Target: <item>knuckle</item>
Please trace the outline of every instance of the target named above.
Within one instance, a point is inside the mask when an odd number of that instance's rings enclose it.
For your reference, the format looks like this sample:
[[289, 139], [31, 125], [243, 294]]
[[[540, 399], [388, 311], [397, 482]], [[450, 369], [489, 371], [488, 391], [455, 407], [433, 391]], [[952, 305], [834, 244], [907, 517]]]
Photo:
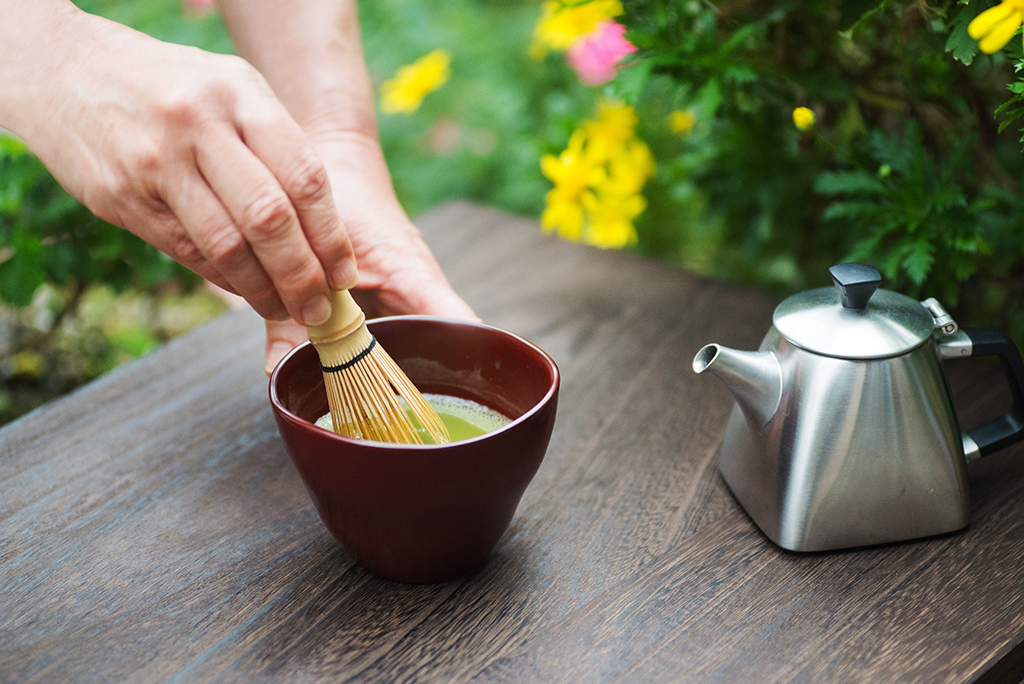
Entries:
[[195, 269], [205, 263], [207, 260], [202, 252], [196, 244], [185, 233], [177, 236], [169, 246], [169, 250], [170, 256], [186, 267]]
[[260, 72], [249, 62], [240, 56], [233, 54], [217, 54], [216, 59], [225, 68], [225, 79], [231, 81], [239, 77], [251, 79], [262, 79]]
[[285, 230], [295, 218], [292, 206], [287, 196], [278, 188], [264, 187], [255, 195], [255, 199], [247, 204], [244, 210], [241, 222], [243, 230], [251, 232], [255, 238], [273, 238]]
[[323, 289], [325, 282], [318, 264], [314, 260], [299, 262], [277, 275], [277, 281], [282, 291], [299, 294], [304, 293], [310, 296], [314, 293]]
[[219, 267], [229, 267], [239, 262], [248, 252], [248, 246], [242, 235], [231, 226], [210, 232], [203, 250], [208, 260]]
[[97, 210], [109, 212], [128, 206], [132, 202], [134, 194], [132, 187], [123, 176], [118, 175], [106, 178], [101, 190], [92, 194], [95, 199], [88, 203], [96, 205]]
[[[246, 60], [236, 55], [225, 55], [217, 54], [215, 63], [211, 64], [209, 75], [203, 85], [203, 96], [227, 105], [237, 104], [246, 94], [259, 93], [272, 93], [269, 85], [259, 71]], [[250, 112], [245, 110], [236, 114], [239, 118], [244, 119], [250, 116]]]
[[166, 130], [181, 132], [200, 127], [211, 118], [212, 114], [218, 107], [218, 102], [210, 88], [211, 83], [216, 81], [207, 75], [199, 80], [185, 83], [177, 82], [171, 85], [156, 96], [155, 110]]
[[163, 118], [174, 126], [184, 128], [194, 127], [202, 121], [206, 107], [203, 94], [195, 89], [191, 89], [176, 93], [165, 98], [160, 109]]
[[181, 113], [186, 115], [195, 112], [201, 112], [203, 107], [210, 105], [223, 106], [234, 101], [236, 94], [236, 86], [231, 80], [220, 75], [216, 75], [207, 79], [192, 94], [181, 103], [182, 108]]
[[83, 203], [98, 216], [117, 225], [123, 225], [123, 217], [137, 198], [137, 194], [125, 174], [108, 172], [101, 175], [98, 182], [91, 183], [85, 187], [82, 196]]
[[166, 162], [166, 156], [159, 141], [150, 139], [144, 139], [136, 142], [131, 151], [128, 162], [128, 172], [140, 180], [147, 179], [152, 179], [163, 170]]
[[292, 197], [298, 200], [309, 200], [324, 194], [329, 186], [328, 175], [325, 167], [317, 155], [312, 150], [307, 148], [301, 154], [284, 179], [285, 190]]

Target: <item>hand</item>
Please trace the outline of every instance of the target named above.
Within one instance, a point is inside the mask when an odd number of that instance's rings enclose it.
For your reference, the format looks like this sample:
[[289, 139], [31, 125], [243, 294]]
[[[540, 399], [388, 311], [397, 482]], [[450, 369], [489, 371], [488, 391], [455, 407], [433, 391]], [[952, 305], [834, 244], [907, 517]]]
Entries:
[[[359, 266], [359, 283], [353, 294], [369, 317], [396, 314], [429, 314], [477, 319], [467, 304], [453, 291], [421, 237], [397, 202], [377, 137], [373, 87], [361, 51], [357, 0], [219, 0], [220, 11], [241, 55], [259, 69], [309, 137], [328, 171], [335, 203], [349, 233]], [[289, 350], [306, 339], [306, 329], [293, 321], [268, 323], [265, 367], [268, 373]]]
[[[422, 314], [479, 320], [468, 305], [454, 292], [419, 232], [404, 213], [394, 195], [391, 183], [379, 145], [375, 139], [358, 133], [329, 131], [311, 136], [328, 169], [335, 200], [354, 247], [359, 268], [359, 283], [353, 294], [368, 318], [391, 315]], [[307, 338], [305, 328], [293, 321], [277, 322], [268, 320], [265, 370], [269, 374], [284, 355]]]
[[74, 11], [56, 28], [59, 49], [42, 54], [40, 88], [29, 100], [35, 111], [20, 116], [18, 131], [63, 186], [101, 218], [130, 230], [217, 285], [243, 296], [264, 318], [317, 324], [329, 315], [328, 288], [350, 288], [357, 278], [352, 248], [336, 210], [327, 173], [310, 140], [283, 107], [260, 74], [241, 58], [165, 43], [98, 17]]

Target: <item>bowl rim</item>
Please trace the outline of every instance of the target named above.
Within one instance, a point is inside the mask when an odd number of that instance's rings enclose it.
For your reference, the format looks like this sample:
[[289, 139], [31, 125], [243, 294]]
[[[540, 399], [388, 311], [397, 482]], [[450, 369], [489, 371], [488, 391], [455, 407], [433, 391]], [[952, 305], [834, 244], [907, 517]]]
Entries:
[[560, 371], [553, 358], [540, 347], [521, 336], [506, 330], [480, 322], [457, 318], [425, 315], [395, 315], [366, 320], [367, 325], [398, 320], [405, 321], [420, 321], [449, 323], [488, 330], [510, 337], [535, 351], [549, 366], [552, 373], [552, 382], [542, 398], [523, 414], [497, 429], [478, 436], [445, 444], [413, 444], [386, 442], [376, 440], [351, 438], [322, 428], [290, 411], [283, 403], [278, 395], [277, 384], [279, 372], [290, 359], [312, 343], [308, 340], [296, 346], [278, 362], [271, 374], [269, 381], [269, 393], [272, 406], [288, 421], [304, 428], [309, 427], [329, 438], [361, 447], [394, 450], [432, 451], [449, 449], [456, 446], [478, 442], [509, 430], [528, 420], [550, 402], [560, 387]]

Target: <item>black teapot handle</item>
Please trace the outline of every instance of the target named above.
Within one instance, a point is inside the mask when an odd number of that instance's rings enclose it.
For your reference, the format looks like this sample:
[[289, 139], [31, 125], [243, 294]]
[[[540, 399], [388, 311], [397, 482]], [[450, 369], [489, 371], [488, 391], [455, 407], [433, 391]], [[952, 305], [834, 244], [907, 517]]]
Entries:
[[972, 344], [971, 357], [988, 356], [998, 356], [1002, 360], [1004, 369], [1008, 377], [1012, 398], [1011, 411], [969, 432], [969, 436], [977, 445], [979, 449], [978, 458], [987, 456], [1024, 439], [1024, 362], [1016, 345], [1003, 331], [991, 328], [969, 328], [962, 331], [969, 337]]

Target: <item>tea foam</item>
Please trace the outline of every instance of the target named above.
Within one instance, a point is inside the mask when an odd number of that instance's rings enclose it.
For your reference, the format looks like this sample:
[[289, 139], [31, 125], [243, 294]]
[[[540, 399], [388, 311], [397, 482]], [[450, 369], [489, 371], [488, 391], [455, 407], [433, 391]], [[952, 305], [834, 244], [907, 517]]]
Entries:
[[[454, 427], [446, 417], [450, 417], [468, 424], [479, 430], [481, 434], [491, 432], [498, 429], [512, 421], [499, 412], [471, 400], [447, 395], [424, 393], [424, 397], [448, 426], [450, 430]], [[328, 412], [316, 421], [316, 426], [329, 431], [333, 431], [333, 424], [331, 416]], [[458, 441], [453, 434], [453, 441]]]

